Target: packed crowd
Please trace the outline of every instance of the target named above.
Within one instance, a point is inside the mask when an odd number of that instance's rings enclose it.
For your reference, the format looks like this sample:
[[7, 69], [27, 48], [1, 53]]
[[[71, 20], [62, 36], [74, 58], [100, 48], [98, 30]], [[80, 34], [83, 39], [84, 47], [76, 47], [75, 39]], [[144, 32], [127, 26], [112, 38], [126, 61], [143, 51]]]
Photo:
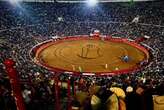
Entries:
[[[164, 43], [164, 25], [164, 7], [163, 9], [164, 2], [146, 2], [136, 3], [130, 6], [126, 4], [121, 3], [101, 4], [97, 7], [91, 8], [87, 7], [83, 4], [70, 4], [48, 3], [21, 3], [20, 6], [13, 6], [8, 3], [4, 2], [0, 2], [0, 64], [0, 108], [7, 110], [14, 110], [16, 109], [8, 77], [5, 71], [5, 66], [4, 68], [3, 61], [7, 58], [12, 58], [16, 63], [16, 68], [19, 73], [19, 78], [21, 81], [21, 87], [24, 99], [26, 104], [27, 110], [31, 110], [35, 109], [42, 110], [49, 110], [54, 109], [55, 98], [54, 95], [54, 88], [52, 80], [55, 73], [49, 71], [35, 64], [29, 56], [29, 52], [33, 46], [39, 43], [52, 38], [53, 36], [57, 35], [61, 37], [75, 35], [89, 35], [89, 33], [98, 28], [102, 34], [106, 35], [110, 35], [135, 39], [141, 36], [147, 35], [152, 37], [143, 43], [147, 45], [152, 48], [151, 52], [152, 54], [152, 58], [150, 64], [146, 67], [140, 71], [123, 75], [100, 77], [99, 78], [91, 76], [71, 76], [63, 73], [58, 77], [62, 81], [67, 81], [70, 77], [74, 77], [74, 81], [78, 83], [82, 77], [85, 81], [83, 89], [85, 91], [89, 90], [90, 84], [91, 86], [94, 80], [95, 85], [110, 87], [110, 85], [120, 87], [124, 89], [129, 86], [136, 88], [139, 86], [143, 87], [144, 89], [151, 88], [151, 94], [164, 95], [163, 85], [164, 83], [164, 57], [164, 51], [163, 47]], [[131, 23], [131, 22], [138, 14], [140, 17], [139, 23], [135, 24]], [[61, 93], [63, 97], [66, 95], [63, 88]], [[66, 105], [63, 104], [63, 110]], [[62, 100], [63, 102], [66, 100]]]
[[[141, 22], [151, 24], [162, 25], [163, 23], [163, 14], [162, 7], [164, 3], [163, 2], [159, 2], [153, 3], [155, 2], [143, 3], [136, 3], [135, 5], [131, 5], [127, 3], [117, 3], [105, 4], [101, 4], [100, 3], [98, 7], [87, 7], [86, 4], [67, 4], [62, 4], [58, 5], [58, 3], [39, 3], [41, 4], [35, 3], [20, 3], [20, 5], [15, 7], [16, 6], [12, 6], [9, 4], [1, 2], [1, 15], [7, 15], [2, 17], [1, 18], [1, 29], [4, 29], [10, 27], [24, 26], [34, 24], [42, 23], [42, 22], [46, 23], [50, 23], [53, 21], [57, 21], [59, 17], [63, 17], [65, 21], [71, 21], [69, 22], [80, 21], [102, 21], [106, 22], [111, 21], [116, 21], [129, 22], [135, 17], [138, 15], [141, 16]], [[48, 10], [50, 9], [51, 11]]]

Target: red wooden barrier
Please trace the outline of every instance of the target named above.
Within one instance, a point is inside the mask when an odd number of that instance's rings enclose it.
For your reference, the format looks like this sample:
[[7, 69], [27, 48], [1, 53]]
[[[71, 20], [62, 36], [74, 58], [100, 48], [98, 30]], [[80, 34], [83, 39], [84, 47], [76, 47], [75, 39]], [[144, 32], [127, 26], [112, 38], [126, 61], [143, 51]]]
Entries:
[[18, 110], [25, 110], [25, 106], [21, 91], [20, 83], [17, 73], [16, 69], [14, 68], [15, 64], [15, 62], [14, 61], [10, 59], [6, 59], [4, 62], [5, 68], [6, 66], [6, 71], [9, 77], [11, 86], [13, 92], [13, 96], [14, 96], [17, 109]]

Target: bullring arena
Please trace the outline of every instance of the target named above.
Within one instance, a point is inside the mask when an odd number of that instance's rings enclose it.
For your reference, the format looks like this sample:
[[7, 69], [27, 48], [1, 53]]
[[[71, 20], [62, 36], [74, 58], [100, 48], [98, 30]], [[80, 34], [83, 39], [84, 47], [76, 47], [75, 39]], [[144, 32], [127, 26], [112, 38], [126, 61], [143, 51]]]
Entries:
[[164, 23], [164, 0], [0, 0], [0, 88], [0, 110], [164, 110]]
[[[33, 48], [35, 56], [34, 58], [36, 63], [44, 67], [54, 71], [67, 72], [75, 74], [79, 74], [82, 73], [88, 75], [106, 75], [128, 73], [131, 71], [136, 71], [141, 68], [141, 66], [142, 62], [147, 61], [148, 61], [149, 57], [149, 52], [142, 46], [138, 44], [134, 41], [130, 41], [129, 39], [119, 38], [113, 38], [109, 36], [103, 37], [96, 37], [84, 36], [80, 35], [82, 36], [76, 36], [66, 37], [58, 39], [54, 39], [49, 41], [47, 41], [38, 45]], [[127, 57], [127, 61], [125, 61], [124, 57]]]

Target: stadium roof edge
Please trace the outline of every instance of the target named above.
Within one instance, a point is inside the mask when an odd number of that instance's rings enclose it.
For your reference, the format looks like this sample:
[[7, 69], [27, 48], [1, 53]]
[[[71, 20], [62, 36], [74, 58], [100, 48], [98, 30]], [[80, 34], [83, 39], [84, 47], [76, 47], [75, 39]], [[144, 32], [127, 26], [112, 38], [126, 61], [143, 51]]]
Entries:
[[[150, 1], [155, 1], [153, 0], [99, 0], [100, 3], [104, 3], [113, 2], [137, 2]], [[56, 0], [56, 2], [63, 3], [86, 3], [89, 1], [85, 0]]]
[[[85, 0], [16, 0], [14, 1], [23, 2], [52, 2], [65, 3], [85, 3], [89, 1]], [[157, 0], [99, 0], [100, 3], [114, 2], [137, 2], [150, 1], [159, 1]], [[11, 1], [9, 0], [0, 0], [1, 1]]]

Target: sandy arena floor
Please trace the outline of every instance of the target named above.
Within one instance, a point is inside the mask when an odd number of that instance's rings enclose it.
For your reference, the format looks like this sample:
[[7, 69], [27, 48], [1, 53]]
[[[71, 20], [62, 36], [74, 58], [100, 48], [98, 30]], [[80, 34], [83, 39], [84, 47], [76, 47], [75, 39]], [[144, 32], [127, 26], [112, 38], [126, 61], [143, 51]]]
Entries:
[[[139, 63], [144, 60], [148, 58], [147, 57], [144, 52], [128, 44], [124, 43], [119, 43], [119, 42], [96, 40], [97, 39], [92, 40], [88, 39], [74, 40], [69, 39], [67, 40], [59, 43], [55, 43], [43, 49], [42, 50], [38, 55], [39, 60], [42, 65], [46, 65], [52, 68], [56, 68], [65, 70], [66, 71], [71, 71], [80, 72], [78, 71], [87, 72], [91, 72], [95, 73], [104, 72], [110, 72], [131, 69], [138, 66]], [[126, 55], [130, 58], [128, 62], [123, 61], [123, 56], [125, 56]]]

